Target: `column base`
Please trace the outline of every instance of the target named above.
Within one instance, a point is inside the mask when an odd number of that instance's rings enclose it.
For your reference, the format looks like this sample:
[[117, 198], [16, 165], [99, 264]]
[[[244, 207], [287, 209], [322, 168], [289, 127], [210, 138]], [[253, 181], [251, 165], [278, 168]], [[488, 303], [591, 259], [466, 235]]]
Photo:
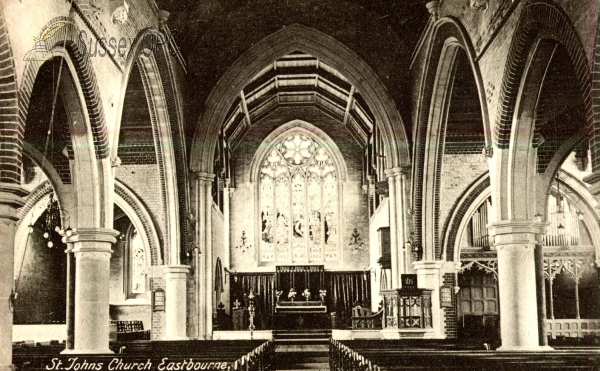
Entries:
[[15, 371], [16, 369], [17, 368], [13, 365], [11, 364], [9, 365], [0, 365], [0, 371]]
[[496, 349], [496, 351], [503, 352], [536, 352], [553, 351], [554, 349], [553, 347], [547, 346], [522, 347], [520, 346], [500, 346], [500, 347]]

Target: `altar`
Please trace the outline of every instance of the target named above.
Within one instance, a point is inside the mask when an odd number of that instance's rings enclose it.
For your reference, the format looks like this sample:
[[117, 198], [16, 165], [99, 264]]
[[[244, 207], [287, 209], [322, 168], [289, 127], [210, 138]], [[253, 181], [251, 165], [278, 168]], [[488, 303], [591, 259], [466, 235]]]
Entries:
[[330, 323], [326, 305], [320, 301], [305, 301], [282, 301], [276, 304], [275, 311], [275, 322], [274, 324], [276, 329], [319, 329], [330, 328]]
[[275, 280], [281, 296], [277, 298], [274, 313], [275, 315], [274, 322], [275, 329], [321, 329], [330, 327], [330, 323], [327, 306], [325, 300], [326, 294], [324, 278], [324, 266], [320, 265], [310, 265], [308, 266], [277, 266]]

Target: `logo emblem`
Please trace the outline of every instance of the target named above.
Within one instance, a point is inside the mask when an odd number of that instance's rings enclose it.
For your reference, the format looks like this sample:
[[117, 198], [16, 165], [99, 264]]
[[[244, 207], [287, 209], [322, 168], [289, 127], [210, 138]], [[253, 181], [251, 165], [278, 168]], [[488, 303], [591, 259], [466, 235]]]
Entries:
[[46, 40], [53, 36], [57, 32], [63, 27], [65, 26], [66, 22], [56, 22], [44, 29], [41, 34], [39, 38], [34, 37], [35, 45], [33, 49], [27, 52], [23, 59], [25, 61], [45, 61], [53, 56], [52, 52], [47, 48], [46, 44]]

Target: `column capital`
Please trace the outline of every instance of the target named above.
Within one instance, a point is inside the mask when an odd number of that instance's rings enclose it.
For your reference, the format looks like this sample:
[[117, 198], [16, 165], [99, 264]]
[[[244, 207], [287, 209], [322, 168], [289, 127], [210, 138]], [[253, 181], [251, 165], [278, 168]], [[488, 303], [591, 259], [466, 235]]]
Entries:
[[436, 261], [416, 261], [412, 262], [412, 264], [415, 270], [441, 270], [444, 266], [446, 262], [447, 261], [443, 261], [440, 260]]
[[166, 276], [167, 274], [174, 278], [178, 276], [185, 278], [188, 273], [190, 269], [190, 266], [186, 265], [166, 265], [162, 267], [163, 271], [164, 272]]
[[399, 175], [403, 175], [408, 174], [409, 170], [408, 167], [395, 167], [393, 168], [384, 170], [385, 175], [389, 178], [393, 178]]
[[72, 252], [105, 252], [112, 253], [111, 247], [101, 246], [82, 246], [81, 242], [97, 242], [109, 244], [116, 243], [116, 237], [120, 234], [117, 230], [106, 228], [78, 228], [74, 230], [72, 235], [66, 239], [66, 243], [79, 243], [72, 250]]
[[30, 193], [24, 189], [19, 185], [7, 183], [0, 183], [0, 218], [7, 218], [15, 221], [19, 219], [16, 214], [16, 210], [24, 205], [25, 201], [25, 197]]
[[541, 243], [542, 236], [546, 233], [549, 222], [537, 222], [533, 220], [522, 220], [515, 219], [511, 220], [506, 220], [488, 224], [488, 229], [490, 236], [494, 237], [494, 245], [519, 244], [537, 244]]
[[213, 182], [216, 174], [199, 171], [194, 171], [193, 174], [195, 178], [201, 181], [209, 182]]

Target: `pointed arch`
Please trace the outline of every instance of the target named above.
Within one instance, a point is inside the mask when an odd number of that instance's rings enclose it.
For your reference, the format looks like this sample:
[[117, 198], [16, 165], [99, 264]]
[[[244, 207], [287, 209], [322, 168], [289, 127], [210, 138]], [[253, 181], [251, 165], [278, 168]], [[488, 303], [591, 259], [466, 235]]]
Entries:
[[336, 143], [323, 131], [317, 127], [307, 122], [297, 119], [282, 125], [268, 135], [262, 142], [252, 160], [250, 174], [250, 182], [255, 182], [259, 180], [260, 167], [265, 158], [270, 152], [272, 148], [271, 144], [277, 141], [292, 129], [295, 129], [302, 133], [306, 133], [318, 143], [329, 149], [340, 175], [340, 180], [345, 181], [348, 177], [348, 172], [346, 164]]
[[541, 39], [553, 39], [564, 46], [575, 68], [575, 72], [584, 103], [586, 121], [591, 129], [593, 122], [592, 100], [589, 65], [584, 48], [568, 16], [560, 6], [553, 1], [547, 0], [531, 0], [524, 7], [510, 45], [503, 79], [499, 95], [498, 113], [494, 127], [495, 145], [500, 148], [508, 148], [513, 121], [516, 111], [521, 82], [527, 71], [528, 56], [530, 52]]
[[287, 54], [300, 50], [321, 59], [344, 75], [359, 90], [374, 114], [376, 122], [380, 125], [384, 141], [388, 145], [385, 152], [388, 169], [410, 164], [407, 139], [402, 118], [386, 89], [374, 72], [365, 62], [352, 51], [335, 39], [312, 28], [296, 24], [285, 28], [267, 37], [244, 53], [221, 78], [207, 100], [205, 112], [199, 120], [190, 154], [191, 171], [213, 173], [213, 157], [219, 131], [231, 104], [246, 84], [269, 63]]
[[419, 93], [420, 99], [416, 110], [417, 114], [414, 134], [413, 161], [412, 172], [413, 176], [412, 191], [415, 196], [414, 211], [415, 243], [424, 249], [424, 259], [429, 260], [439, 259], [442, 255], [441, 236], [439, 222], [439, 184], [441, 169], [441, 157], [443, 149], [445, 128], [447, 118], [449, 96], [452, 90], [452, 82], [456, 72], [456, 62], [459, 52], [464, 52], [476, 85], [483, 128], [485, 147], [491, 147], [492, 136], [483, 81], [472, 43], [464, 27], [455, 19], [448, 17], [438, 20], [433, 26], [431, 31], [431, 42], [428, 48], [425, 66]]
[[[46, 40], [46, 47], [54, 53], [57, 47], [65, 50], [74, 67], [74, 76], [79, 82], [84, 97], [85, 107], [88, 112], [96, 155], [99, 160], [109, 157], [108, 136], [100, 92], [92, 65], [85, 46], [79, 38], [79, 28], [74, 24], [72, 19], [67, 17], [57, 17], [47, 22], [45, 28], [57, 22], [66, 22], [64, 26], [50, 38]], [[43, 61], [28, 61], [19, 88], [19, 119], [20, 127], [24, 131], [31, 95], [36, 77]]]
[[[189, 245], [189, 236], [188, 223], [181, 223], [180, 220], [187, 220], [189, 206], [187, 184], [187, 166], [185, 154], [185, 141], [183, 137], [183, 123], [180, 98], [175, 89], [175, 73], [168, 46], [168, 42], [162, 32], [152, 29], [144, 29], [138, 35], [130, 50], [122, 79], [122, 86], [115, 126], [113, 157], [117, 156], [120, 126], [129, 79], [134, 67], [138, 68], [142, 78], [142, 82], [146, 95], [152, 128], [154, 133], [161, 184], [164, 215], [168, 215], [166, 228], [165, 245], [170, 247], [171, 251], [165, 252], [164, 261], [169, 264], [177, 264], [183, 259], [185, 247]], [[162, 46], [152, 50], [145, 49], [143, 41], [147, 34], [162, 40], [152, 45]]]
[[2, 106], [0, 106], [0, 116], [3, 129], [0, 135], [0, 140], [2, 144], [0, 151], [0, 183], [21, 184], [22, 148], [24, 131], [18, 119], [18, 95], [15, 65], [11, 43], [4, 17], [4, 7], [0, 9], [0, 66], [3, 66], [2, 82], [0, 86], [2, 89]]

